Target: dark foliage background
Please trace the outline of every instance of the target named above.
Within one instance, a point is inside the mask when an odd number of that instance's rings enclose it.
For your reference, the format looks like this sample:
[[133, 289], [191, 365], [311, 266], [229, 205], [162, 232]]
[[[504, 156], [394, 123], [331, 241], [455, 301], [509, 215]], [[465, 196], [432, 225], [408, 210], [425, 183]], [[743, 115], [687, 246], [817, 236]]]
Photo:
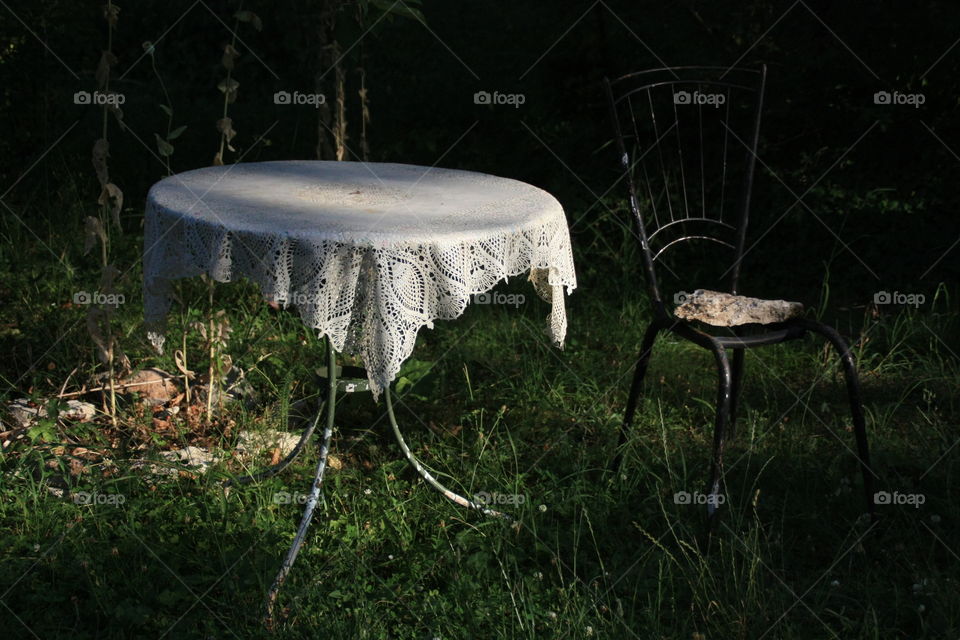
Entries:
[[[229, 162], [317, 157], [317, 109], [273, 104], [274, 91], [312, 91], [317, 75], [330, 78], [317, 49], [322, 12], [340, 5], [335, 35], [345, 56], [349, 160], [359, 155], [359, 66], [365, 67], [371, 117], [369, 128], [371, 159], [472, 169], [517, 178], [548, 189], [564, 204], [571, 222], [583, 285], [641, 285], [629, 245], [596, 243], [596, 237], [620, 238], [628, 219], [621, 188], [608, 191], [616, 176], [600, 82], [603, 76], [665, 64], [768, 65], [770, 72], [751, 234], [766, 240], [748, 255], [745, 292], [817, 301], [826, 282], [834, 302], [855, 307], [869, 303], [877, 290], [920, 292], [930, 297], [939, 283], [957, 280], [958, 199], [951, 176], [960, 168], [958, 118], [960, 4], [934, 1], [909, 6], [897, 1], [604, 2], [426, 1], [421, 8], [426, 21], [372, 11], [361, 25], [353, 18], [354, 4], [310, 1], [270, 3], [261, 0], [242, 4], [262, 17], [263, 31], [242, 28], [234, 76], [241, 84], [230, 113], [238, 133]], [[101, 109], [72, 103], [74, 91], [95, 89], [94, 73], [107, 37], [99, 3], [14, 2], [0, 16], [0, 184], [8, 185], [1, 231], [9, 240], [0, 259], [14, 260], [7, 247], [45, 253], [36, 236], [85, 265], [78, 242], [85, 216], [95, 209], [99, 188], [90, 164], [90, 145], [100, 135]], [[111, 121], [111, 177], [126, 193], [123, 227], [131, 234], [114, 248], [135, 264], [144, 198], [149, 185], [166, 174], [152, 138], [167, 122], [158, 105], [166, 100], [141, 44], [155, 42], [155, 61], [169, 91], [176, 125], [186, 124], [170, 163], [174, 172], [210, 164], [220, 139], [214, 123], [222, 115], [221, 58], [239, 2], [142, 2], [123, 5], [112, 45], [117, 58], [110, 87], [125, 94], [125, 133]], [[923, 106], [874, 105], [873, 94], [878, 91], [923, 92]], [[521, 107], [475, 105], [474, 92], [524, 93]]]

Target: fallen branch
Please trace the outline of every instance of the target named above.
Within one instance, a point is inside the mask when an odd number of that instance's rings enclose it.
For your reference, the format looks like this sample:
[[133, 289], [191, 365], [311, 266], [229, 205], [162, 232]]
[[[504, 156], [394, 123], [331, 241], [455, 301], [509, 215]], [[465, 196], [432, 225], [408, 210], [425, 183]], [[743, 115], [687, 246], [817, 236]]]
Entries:
[[[61, 393], [56, 396], [58, 399], [75, 397], [94, 392], [110, 390], [111, 386], [107, 385], [88, 389], [84, 388], [78, 391], [67, 393]], [[154, 380], [129, 383], [116, 384], [113, 388], [116, 390], [121, 390], [129, 388], [154, 384], [162, 384], [163, 380]]]

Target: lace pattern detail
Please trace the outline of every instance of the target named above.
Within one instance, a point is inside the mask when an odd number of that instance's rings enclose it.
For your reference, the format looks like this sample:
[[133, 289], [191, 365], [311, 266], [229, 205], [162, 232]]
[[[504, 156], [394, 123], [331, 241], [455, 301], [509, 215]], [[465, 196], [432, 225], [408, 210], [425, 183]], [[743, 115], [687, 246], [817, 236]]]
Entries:
[[[330, 337], [336, 350], [359, 355], [365, 364], [375, 399], [395, 378], [403, 361], [411, 355], [419, 328], [460, 316], [474, 294], [487, 292], [499, 282], [529, 270], [536, 292], [551, 305], [547, 333], [560, 348], [567, 330], [563, 290], [572, 291], [576, 283], [567, 223], [559, 204], [546, 192], [516, 181], [467, 172], [384, 164], [292, 162], [239, 165], [204, 169], [173, 176], [155, 185], [148, 198], [145, 227], [144, 274], [145, 321], [151, 343], [162, 351], [164, 322], [170, 307], [172, 280], [204, 274], [221, 283], [245, 277], [257, 283], [266, 299], [295, 307], [306, 325]], [[242, 192], [259, 182], [263, 188], [251, 199]], [[302, 184], [311, 177], [328, 178], [326, 183]], [[279, 181], [263, 180], [277, 173], [285, 178]]]

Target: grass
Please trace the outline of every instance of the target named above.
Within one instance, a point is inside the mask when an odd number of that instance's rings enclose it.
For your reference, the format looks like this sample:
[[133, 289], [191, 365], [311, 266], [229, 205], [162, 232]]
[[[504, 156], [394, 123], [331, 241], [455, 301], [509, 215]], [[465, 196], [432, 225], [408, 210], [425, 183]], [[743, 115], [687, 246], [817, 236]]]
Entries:
[[[676, 492], [702, 493], [707, 477], [716, 379], [710, 354], [669, 337], [658, 342], [621, 470], [608, 472], [633, 363], [649, 310], [641, 293], [620, 290], [609, 274], [629, 271], [613, 259], [609, 266], [581, 270], [581, 288], [568, 299], [570, 330], [565, 351], [552, 348], [543, 331], [547, 308], [520, 277], [500, 289], [528, 296], [522, 307], [470, 306], [462, 318], [423, 332], [404, 372], [397, 415], [415, 452], [445, 482], [469, 496], [482, 491], [510, 497], [517, 525], [485, 519], [449, 503], [419, 480], [391, 439], [382, 404], [352, 396], [340, 405], [333, 452], [340, 464], [329, 470], [314, 526], [279, 600], [288, 618], [272, 637], [453, 638], [944, 638], [960, 631], [955, 475], [960, 471], [956, 427], [960, 413], [957, 306], [944, 289], [922, 309], [878, 314], [875, 307], [851, 309], [829, 319], [856, 342], [879, 490], [923, 496], [924, 504], [882, 506], [876, 524], [866, 519], [842, 379], [835, 356], [814, 339], [750, 351], [738, 433], [728, 450], [727, 500], [717, 532], [707, 545], [703, 506], [675, 503]], [[120, 426], [61, 424], [4, 448], [0, 462], [0, 598], [5, 637], [271, 637], [259, 626], [263, 597], [295, 532], [301, 506], [276, 497], [307, 492], [316, 448], [281, 476], [225, 493], [219, 480], [245, 470], [229, 454], [210, 474], [158, 482], [130, 466], [132, 458], [199, 441], [230, 451], [239, 430], [282, 427], [293, 402], [319, 393], [312, 372], [321, 360], [320, 342], [291, 315], [268, 310], [249, 284], [219, 287], [215, 306], [228, 309], [234, 329], [227, 350], [264, 399], [258, 406], [231, 405], [211, 426], [178, 420], [159, 437], [135, 403], [123, 405]], [[49, 398], [73, 368], [75, 381], [95, 371], [92, 349], [82, 331], [82, 310], [66, 303], [77, 283], [96, 281], [79, 266], [46, 268], [36, 259], [30, 269], [3, 274], [16, 303], [3, 308], [4, 382], [21, 392]], [[137, 364], [175, 370], [170, 354], [153, 356], [140, 334], [136, 268], [128, 277], [118, 324], [125, 348]], [[206, 288], [197, 281], [182, 285], [183, 310], [171, 320], [171, 343], [186, 330], [189, 353], [203, 354], [202, 342], [188, 324], [204, 317]], [[102, 498], [83, 505], [53, 496], [47, 489], [59, 482]], [[71, 454], [80, 445], [108, 455], [115, 468]], [[136, 265], [137, 244], [131, 242], [122, 257]]]

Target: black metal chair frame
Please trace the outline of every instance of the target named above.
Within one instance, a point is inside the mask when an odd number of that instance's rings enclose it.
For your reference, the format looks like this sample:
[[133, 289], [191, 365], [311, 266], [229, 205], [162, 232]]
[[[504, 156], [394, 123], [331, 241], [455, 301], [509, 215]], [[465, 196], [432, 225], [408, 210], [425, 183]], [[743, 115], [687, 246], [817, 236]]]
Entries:
[[[755, 326], [757, 332], [744, 336], [743, 327], [734, 327], [734, 336], [716, 336], [672, 315], [664, 303], [654, 265], [664, 250], [675, 244], [690, 240], [710, 240], [732, 249], [734, 256], [729, 272], [729, 293], [737, 295], [745, 244], [766, 81], [766, 66], [756, 69], [726, 69], [718, 67], [669, 67], [628, 74], [612, 80], [604, 79], [621, 165], [629, 190], [630, 208], [634, 218], [654, 317], [645, 332], [628, 397], [613, 467], [619, 469], [628, 430], [632, 424], [654, 344], [661, 332], [670, 332], [712, 352], [719, 378], [707, 507], [710, 519], [716, 514], [723, 481], [723, 456], [727, 433], [733, 434], [744, 367], [744, 353], [746, 349], [779, 343], [803, 337], [809, 333], [821, 334], [835, 348], [842, 362], [850, 404], [858, 459], [869, 513], [874, 514], [873, 472], [870, 467], [868, 443], [859, 382], [854, 356], [846, 341], [831, 327], [811, 319], [797, 318], [774, 324]], [[747, 139], [730, 140], [732, 148], [742, 148], [745, 155], [735, 224], [719, 223], [734, 233], [733, 243], [708, 234], [685, 235], [670, 242], [655, 254], [651, 248], [651, 236], [667, 226], [683, 222], [708, 225], [717, 221], [707, 215], [679, 217], [671, 209], [670, 221], [663, 225], [657, 216], [652, 226], [641, 204], [635, 170], [637, 163], [631, 161], [624, 125], [632, 125], [634, 137], [639, 146], [641, 139], [632, 102], [634, 95], [650, 103], [655, 141], [638, 149], [645, 155], [673, 137], [670, 130], [656, 121], [652, 93], [656, 88], [706, 87], [725, 92], [729, 116], [731, 92], [751, 93], [755, 107]], [[630, 112], [630, 121], [624, 124], [621, 113], [625, 106]], [[648, 191], [647, 208], [655, 205], [652, 192]], [[727, 165], [727, 149], [724, 145], [724, 172]], [[732, 363], [727, 350], [733, 350]], [[677, 146], [683, 145], [678, 133]], [[674, 116], [677, 101], [674, 96]]]

